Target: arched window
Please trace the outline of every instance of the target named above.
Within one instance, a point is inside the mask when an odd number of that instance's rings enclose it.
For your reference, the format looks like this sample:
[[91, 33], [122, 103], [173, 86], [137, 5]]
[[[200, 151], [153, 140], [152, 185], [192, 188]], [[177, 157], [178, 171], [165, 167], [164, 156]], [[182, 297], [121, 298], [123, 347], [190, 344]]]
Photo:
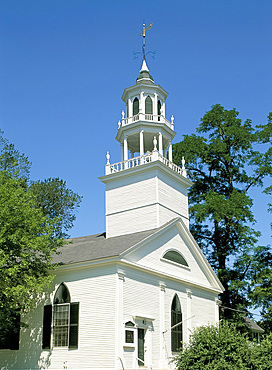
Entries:
[[133, 116], [137, 115], [139, 112], [139, 99], [136, 97], [133, 102]]
[[152, 100], [150, 96], [146, 96], [148, 97], [145, 100], [145, 114], [153, 114], [153, 107]]
[[181, 345], [182, 337], [182, 315], [180, 302], [178, 297], [176, 293], [175, 295], [172, 302], [171, 309], [171, 348], [172, 352], [176, 352], [181, 348], [182, 344]]
[[164, 254], [163, 258], [181, 265], [188, 267], [188, 264], [184, 257], [177, 251], [173, 250], [170, 250]]
[[[78, 325], [79, 303], [71, 303], [70, 293], [67, 287], [64, 283], [61, 283], [58, 288], [54, 296], [53, 305], [46, 305], [44, 308], [43, 331], [43, 349], [49, 349], [51, 346], [51, 329], [53, 329], [53, 342], [53, 347], [61, 347], [78, 348]], [[53, 323], [53, 328], [52, 327], [52, 321]]]

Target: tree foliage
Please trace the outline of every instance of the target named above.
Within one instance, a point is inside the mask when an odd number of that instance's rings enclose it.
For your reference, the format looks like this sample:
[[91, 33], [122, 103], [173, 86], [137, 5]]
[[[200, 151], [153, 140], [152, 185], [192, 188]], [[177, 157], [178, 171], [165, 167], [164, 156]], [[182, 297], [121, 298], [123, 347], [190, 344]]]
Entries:
[[175, 362], [178, 370], [200, 370], [204, 369], [211, 370], [262, 370], [267, 370], [271, 369], [272, 357], [272, 335], [267, 336], [258, 346], [255, 342], [250, 341], [246, 333], [242, 334], [237, 329], [235, 325], [227, 322], [223, 322], [216, 326], [204, 326], [196, 329], [190, 337], [189, 344], [185, 346], [184, 350], [176, 357]]
[[42, 211], [36, 207], [36, 202], [34, 196], [26, 189], [24, 180], [14, 178], [11, 174], [6, 171], [0, 171], [0, 264], [1, 268], [0, 281], [1, 288], [0, 293], [0, 320], [1, 334], [5, 335], [6, 331], [10, 329], [14, 323], [12, 320], [15, 312], [20, 313], [26, 312], [35, 304], [37, 297], [43, 293], [45, 288], [51, 283], [53, 276], [49, 274], [49, 269], [52, 269], [51, 261], [52, 255], [57, 248], [63, 244], [63, 240], [55, 238], [54, 233], [54, 226], [55, 220], [51, 220], [47, 217], [43, 215]]
[[37, 207], [41, 209], [44, 215], [49, 217], [52, 220], [57, 220], [54, 225], [54, 235], [57, 237], [65, 238], [69, 237], [68, 230], [71, 229], [76, 218], [75, 211], [78, 208], [82, 198], [76, 193], [74, 193], [71, 189], [67, 188], [66, 182], [58, 178], [50, 178], [40, 181], [32, 182], [30, 188], [36, 198]]
[[[79, 205], [81, 197], [68, 188], [65, 181], [58, 178], [41, 181], [30, 182], [30, 168], [31, 164], [26, 156], [18, 151], [13, 144], [10, 144], [0, 130], [0, 267], [1, 271], [0, 278], [1, 289], [0, 294], [0, 346], [3, 338], [7, 338], [7, 334], [16, 328], [18, 315], [26, 312], [33, 307], [51, 282], [54, 276], [48, 273], [53, 269], [51, 261], [56, 249], [64, 243], [63, 237], [68, 236], [67, 232], [73, 225], [75, 218], [75, 211]], [[22, 325], [26, 324], [21, 320]]]
[[[203, 250], [212, 266], [216, 271], [225, 289], [221, 297], [223, 305], [234, 308], [245, 307], [249, 306], [248, 293], [254, 288], [250, 283], [256, 264], [256, 254], [260, 256], [265, 250], [256, 250], [256, 245], [259, 234], [253, 227], [255, 222], [252, 210], [253, 201], [249, 195], [249, 189], [258, 186], [262, 186], [264, 178], [272, 174], [271, 161], [271, 149], [260, 151], [255, 150], [256, 143], [267, 143], [271, 133], [271, 113], [267, 125], [260, 126], [256, 130], [252, 125], [251, 121], [247, 120], [243, 123], [238, 117], [238, 113], [235, 109], [226, 110], [220, 105], [214, 105], [211, 110], [204, 115], [197, 130], [199, 134], [185, 135], [183, 141], [174, 145], [173, 158], [175, 163], [181, 165], [182, 155], [186, 160], [186, 166], [189, 176], [194, 183], [189, 192], [189, 197], [191, 224], [191, 230], [196, 240]], [[260, 268], [261, 258], [258, 267]]]
[[29, 179], [31, 163], [25, 155], [20, 153], [11, 142], [10, 144], [7, 139], [3, 137], [3, 131], [0, 130], [0, 171], [7, 171], [11, 173], [14, 178]]

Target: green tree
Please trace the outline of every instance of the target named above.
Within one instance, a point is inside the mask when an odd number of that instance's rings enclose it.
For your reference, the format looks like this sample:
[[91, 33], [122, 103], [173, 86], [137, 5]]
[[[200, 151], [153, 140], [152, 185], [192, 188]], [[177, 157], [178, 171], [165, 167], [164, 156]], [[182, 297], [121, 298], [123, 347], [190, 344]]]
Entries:
[[18, 314], [22, 314], [26, 312], [34, 306], [37, 300], [52, 281], [53, 276], [48, 273], [53, 267], [51, 263], [52, 255], [63, 243], [63, 239], [57, 239], [54, 235], [54, 226], [56, 221], [44, 216], [41, 210], [36, 207], [36, 201], [32, 193], [26, 189], [25, 180], [13, 178], [13, 175], [6, 171], [0, 171], [0, 267], [1, 271], [0, 278], [0, 284], [1, 288], [0, 293], [0, 335], [5, 337], [7, 332], [14, 326], [14, 313]]
[[[253, 227], [255, 222], [251, 207], [253, 202], [248, 193], [252, 187], [263, 185], [263, 179], [272, 173], [271, 164], [271, 151], [263, 152], [254, 150], [254, 144], [264, 142], [268, 125], [259, 127], [259, 131], [253, 128], [251, 121], [247, 120], [243, 123], [238, 117], [238, 113], [235, 109], [225, 110], [221, 105], [214, 105], [211, 110], [204, 115], [197, 130], [202, 136], [194, 134], [190, 135], [185, 135], [183, 141], [174, 145], [173, 158], [175, 163], [180, 165], [183, 155], [186, 160], [186, 166], [189, 176], [195, 184], [191, 187], [189, 194], [191, 225], [191, 231], [218, 275], [225, 289], [221, 297], [224, 306], [238, 308], [249, 306], [248, 293], [251, 288], [250, 284], [251, 276], [254, 271], [255, 251], [260, 254], [260, 250], [256, 251], [256, 245], [259, 234]], [[226, 310], [225, 315], [233, 312]]]
[[185, 346], [184, 350], [176, 357], [175, 362], [178, 370], [201, 370], [205, 369], [210, 370], [267, 370], [271, 369], [272, 357], [271, 353], [272, 341], [271, 335], [266, 337], [260, 346], [249, 340], [247, 333], [242, 334], [235, 325], [227, 322], [223, 322], [216, 326], [204, 326], [196, 329], [190, 337], [189, 344]]
[[14, 144], [9, 143], [7, 139], [3, 137], [3, 131], [0, 130], [0, 171], [9, 171], [15, 178], [19, 178], [27, 180], [29, 179], [31, 163], [25, 155], [20, 153], [15, 147]]
[[36, 199], [37, 207], [41, 209], [44, 215], [49, 217], [52, 220], [57, 220], [54, 225], [54, 236], [64, 238], [70, 237], [67, 231], [73, 226], [76, 217], [75, 213], [80, 204], [82, 197], [72, 191], [71, 189], [67, 188], [66, 182], [58, 178], [51, 178], [40, 181], [32, 182], [30, 188]]

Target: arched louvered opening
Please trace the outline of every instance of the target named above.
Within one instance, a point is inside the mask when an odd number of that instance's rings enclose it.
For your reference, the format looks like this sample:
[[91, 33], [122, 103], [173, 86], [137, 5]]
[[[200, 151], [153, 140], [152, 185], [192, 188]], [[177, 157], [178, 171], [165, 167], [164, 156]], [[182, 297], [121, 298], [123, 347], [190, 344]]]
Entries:
[[170, 250], [164, 254], [163, 258], [175, 263], [179, 264], [180, 265], [188, 267], [188, 264], [184, 257], [177, 251], [173, 250]]
[[54, 302], [52, 303], [57, 304], [70, 303], [70, 294], [68, 289], [65, 284], [61, 283], [56, 292], [54, 298]]
[[145, 100], [145, 114], [149, 114], [152, 115], [153, 113], [153, 109], [152, 100], [150, 96], [146, 96], [148, 97]]
[[158, 118], [159, 122], [160, 121], [161, 109], [161, 104], [160, 100], [158, 100], [157, 105], [157, 110], [158, 112], [157, 113], [159, 117]]
[[180, 302], [178, 297], [176, 293], [175, 295], [172, 302], [171, 309], [171, 348], [172, 352], [178, 352], [179, 350], [182, 346], [181, 342], [182, 340], [182, 314]]
[[136, 97], [133, 102], [133, 116], [137, 115], [139, 112], [139, 99]]

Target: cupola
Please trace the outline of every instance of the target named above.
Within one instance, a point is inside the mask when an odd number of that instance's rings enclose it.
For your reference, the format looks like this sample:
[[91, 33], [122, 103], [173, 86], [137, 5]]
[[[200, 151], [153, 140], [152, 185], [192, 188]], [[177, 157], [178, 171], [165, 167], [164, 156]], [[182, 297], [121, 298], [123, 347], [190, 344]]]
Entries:
[[172, 141], [175, 136], [174, 125], [174, 119], [172, 115], [170, 121], [166, 118], [166, 111], [165, 104], [168, 94], [161, 86], [155, 83], [149, 72], [145, 57], [144, 57], [139, 75], [135, 84], [125, 89], [122, 96], [126, 108], [122, 112], [122, 117], [118, 124], [116, 139], [120, 144], [121, 150], [121, 161], [111, 165], [109, 152], [107, 152], [107, 161], [105, 169], [105, 175], [99, 179], [106, 184], [106, 234], [107, 238], [120, 235], [157, 228], [176, 217], [181, 217], [189, 229], [187, 188], [193, 183], [186, 176], [185, 163], [183, 159], [182, 168], [172, 163]]

